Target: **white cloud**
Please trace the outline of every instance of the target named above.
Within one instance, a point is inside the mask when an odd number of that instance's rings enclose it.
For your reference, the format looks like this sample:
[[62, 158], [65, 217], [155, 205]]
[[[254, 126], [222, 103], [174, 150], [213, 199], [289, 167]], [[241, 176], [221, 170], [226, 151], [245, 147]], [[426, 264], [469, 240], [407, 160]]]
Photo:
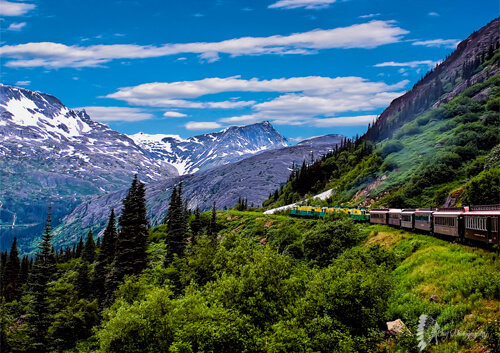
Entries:
[[191, 16], [196, 17], [203, 17], [206, 15], [201, 13], [200, 13], [196, 13]]
[[34, 9], [37, 5], [27, 3], [17, 2], [11, 2], [3, 0], [0, 0], [0, 16], [21, 16], [26, 14], [30, 11]]
[[219, 54], [227, 54], [233, 57], [244, 55], [256, 55], [313, 54], [322, 49], [346, 48], [363, 48], [368, 49], [387, 44], [399, 42], [402, 36], [410, 32], [396, 26], [393, 21], [371, 21], [371, 22], [326, 30], [317, 29], [308, 32], [296, 33], [287, 36], [277, 35], [266, 37], [243, 37], [217, 42], [204, 42], [173, 44], [166, 44], [159, 46], [142, 46], [130, 44], [94, 45], [85, 47], [76, 45], [70, 46], [58, 43], [48, 42], [36, 42], [14, 45], [7, 45], [0, 47], [3, 57], [12, 59], [5, 64], [10, 67], [44, 67], [48, 69], [55, 69], [63, 67], [79, 68], [84, 67], [99, 67], [110, 61], [120, 59], [139, 59], [191, 53], [198, 54], [201, 60], [211, 62], [219, 60]]
[[188, 130], [208, 130], [217, 129], [221, 127], [222, 127], [222, 125], [216, 122], [192, 122], [194, 121], [186, 123], [184, 127]]
[[380, 13], [376, 13], [374, 14], [362, 15], [358, 17], [360, 18], [370, 18], [375, 17], [380, 15]]
[[[282, 93], [293, 92], [303, 92], [309, 95], [324, 95], [342, 92], [349, 94], [366, 94], [382, 92], [388, 90], [398, 90], [405, 86], [407, 82], [403, 82], [391, 86], [381, 82], [372, 82], [360, 77], [353, 76], [332, 78], [328, 77], [314, 76], [283, 78], [267, 80], [261, 80], [254, 78], [248, 80], [242, 79], [238, 76], [224, 78], [208, 78], [196, 81], [160, 82], [143, 84], [136, 86], [121, 88], [118, 92], [107, 95], [106, 98], [112, 98], [125, 101], [132, 104], [143, 105], [160, 106], [162, 101], [168, 105], [172, 105], [172, 100], [179, 99], [196, 98], [206, 95], [227, 92], [278, 92]], [[242, 102], [233, 102], [240, 104]]]
[[421, 66], [427, 66], [430, 68], [434, 67], [439, 61], [425, 60], [421, 61], [401, 62], [395, 62], [393, 61], [389, 62], [385, 62], [374, 65], [374, 67], [406, 67], [415, 68]]
[[328, 7], [332, 4], [336, 2], [336, 0], [280, 0], [268, 6], [268, 8], [273, 8], [294, 9], [298, 8], [313, 9], [323, 9]]
[[85, 110], [92, 119], [93, 120], [101, 122], [108, 122], [117, 121], [130, 122], [141, 121], [151, 119], [154, 117], [153, 114], [147, 113], [140, 108], [118, 107], [89, 106], [87, 107], [75, 108], [76, 111]]
[[362, 116], [342, 117], [315, 119], [313, 123], [314, 127], [326, 127], [347, 126], [365, 126], [374, 121], [377, 117], [377, 115], [364, 115]]
[[[208, 78], [196, 81], [184, 81], [165, 83], [152, 83], [123, 88], [105, 97], [121, 100], [133, 105], [160, 107], [191, 108], [201, 108], [205, 109], [216, 108], [237, 108], [251, 106], [253, 111], [249, 114], [218, 119], [219, 123], [248, 124], [268, 120], [277, 125], [309, 125], [316, 126], [316, 119], [323, 119], [350, 112], [371, 111], [388, 106], [392, 100], [400, 96], [409, 81], [405, 80], [393, 85], [389, 85], [382, 82], [374, 82], [358, 77], [339, 77], [335, 78], [314, 76], [285, 78], [266, 80], [260, 80], [256, 78], [248, 80], [236, 76], [225, 78]], [[208, 95], [229, 92], [265, 92], [281, 94], [264, 102], [232, 100], [219, 102], [208, 102], [189, 100]], [[333, 120], [328, 124], [360, 124], [357, 119], [345, 120]], [[189, 129], [194, 129], [191, 124]]]
[[8, 28], [6, 29], [9, 31], [21, 31], [23, 27], [27, 26], [26, 25], [26, 22], [22, 22], [20, 23], [14, 23], [10, 24]]
[[428, 47], [440, 47], [442, 46], [447, 48], [451, 48], [453, 49], [457, 47], [457, 46], [460, 42], [460, 40], [452, 39], [436, 39], [434, 40], [420, 41], [416, 41], [411, 44], [414, 45], [420, 45]]
[[181, 113], [173, 111], [168, 111], [163, 114], [164, 117], [168, 117], [177, 118], [187, 117], [188, 115]]
[[430, 16], [432, 16], [439, 17], [440, 15], [440, 14], [435, 12], [431, 12], [427, 14]]
[[25, 81], [17, 81], [15, 84], [15, 86], [29, 86], [31, 83], [32, 82], [27, 80]]

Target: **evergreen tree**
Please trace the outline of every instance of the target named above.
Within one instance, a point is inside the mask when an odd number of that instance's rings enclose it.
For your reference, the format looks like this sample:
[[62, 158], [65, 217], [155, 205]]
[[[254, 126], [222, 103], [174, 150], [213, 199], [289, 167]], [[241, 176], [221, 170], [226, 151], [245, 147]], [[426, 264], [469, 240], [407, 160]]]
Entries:
[[17, 239], [15, 236], [14, 238], [9, 255], [7, 262], [5, 266], [5, 284], [4, 295], [7, 302], [19, 299], [20, 298], [21, 286], [19, 279], [21, 264], [19, 257], [19, 252], [17, 246]]
[[202, 227], [200, 216], [200, 210], [198, 206], [194, 214], [194, 219], [191, 223], [191, 228], [193, 236], [194, 239], [200, 235], [201, 225]]
[[29, 274], [30, 266], [29, 257], [26, 255], [22, 257], [21, 268], [19, 278], [19, 282], [21, 286], [27, 282]]
[[77, 292], [80, 299], [85, 299], [89, 297], [90, 290], [89, 271], [89, 266], [87, 262], [86, 261], [82, 261], [82, 262], [78, 268], [77, 275], [76, 283], [75, 284], [75, 288]]
[[147, 229], [148, 225], [146, 209], [145, 191], [144, 184], [138, 180], [137, 174], [134, 179], [127, 195], [123, 202], [122, 213], [119, 218], [120, 231], [117, 240], [113, 266], [106, 289], [108, 302], [112, 299], [112, 294], [126, 275], [139, 275], [146, 266]]
[[213, 239], [215, 240], [217, 236], [217, 232], [216, 213], [216, 203], [214, 200], [211, 213], [211, 219], [209, 227], [209, 236]]
[[100, 251], [100, 258], [102, 256], [101, 261], [103, 261], [108, 265], [112, 263], [115, 255], [115, 251], [117, 239], [117, 233], [115, 216], [114, 209], [112, 209], [109, 217], [107, 226], [103, 234], [102, 239], [102, 243]]
[[108, 220], [108, 223], [103, 235], [101, 248], [97, 260], [94, 271], [91, 288], [92, 288], [92, 296], [97, 299], [100, 307], [106, 306], [106, 280], [109, 275], [110, 266], [113, 262], [115, 250], [115, 245], [117, 236], [116, 225], [114, 210], [112, 210]]
[[90, 229], [82, 252], [82, 261], [84, 261], [90, 264], [94, 262], [95, 258], [95, 254], [96, 246], [93, 237], [92, 229], [91, 231]]
[[51, 323], [49, 308], [47, 301], [49, 283], [56, 270], [56, 263], [54, 255], [52, 251], [51, 218], [51, 208], [49, 207], [48, 215], [44, 232], [42, 236], [42, 240], [38, 248], [34, 265], [29, 278], [30, 290], [33, 298], [28, 311], [28, 322], [34, 334], [33, 341], [33, 347], [36, 352], [45, 352], [47, 347], [47, 342], [46, 338], [48, 328]]
[[167, 254], [165, 258], [165, 266], [167, 266], [173, 261], [175, 253], [178, 257], [183, 257], [187, 243], [187, 230], [186, 213], [182, 198], [182, 181], [174, 190], [170, 204], [170, 207], [168, 211], [168, 235], [166, 240]]
[[83, 239], [84, 238], [80, 237], [80, 240], [76, 248], [75, 255], [76, 259], [77, 258], [81, 257], [84, 245]]

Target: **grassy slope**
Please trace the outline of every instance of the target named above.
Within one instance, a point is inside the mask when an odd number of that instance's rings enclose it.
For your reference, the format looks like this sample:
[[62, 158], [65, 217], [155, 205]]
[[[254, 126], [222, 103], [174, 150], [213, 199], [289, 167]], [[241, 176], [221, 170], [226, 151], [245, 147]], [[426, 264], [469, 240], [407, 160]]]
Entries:
[[[389, 317], [395, 319], [399, 318], [409, 326], [412, 332], [416, 332], [419, 316], [425, 314], [433, 317], [445, 331], [454, 330], [470, 333], [484, 333], [486, 323], [500, 316], [500, 278], [499, 274], [500, 266], [499, 254], [484, 250], [451, 243], [425, 235], [411, 233], [384, 226], [367, 226], [372, 232], [363, 246], [377, 244], [392, 249], [405, 258], [393, 273], [395, 286], [389, 305]], [[479, 350], [482, 346], [480, 342], [469, 340], [459, 336], [453, 336], [451, 338], [431, 347], [430, 352], [455, 352], [465, 349]], [[431, 295], [438, 295], [437, 303], [431, 300]]]
[[[413, 333], [417, 332], [419, 315], [425, 314], [433, 317], [444, 330], [460, 330], [461, 332], [478, 333], [484, 332], [487, 322], [500, 316], [500, 258], [498, 254], [481, 249], [455, 244], [426, 235], [412, 233], [384, 226], [374, 225], [362, 225], [361, 229], [370, 233], [366, 240], [360, 246], [365, 248], [376, 245], [391, 249], [400, 257], [401, 263], [393, 272], [394, 289], [389, 302], [388, 320], [401, 319]], [[222, 237], [225, 232], [240, 232], [249, 236], [258, 236], [262, 244], [272, 240], [272, 231], [292, 224], [302, 231], [312, 228], [318, 221], [300, 219], [256, 213], [231, 211], [218, 214], [218, 222], [225, 229], [221, 231]], [[466, 349], [478, 350], [485, 345], [481, 340], [469, 340], [459, 336], [452, 337], [427, 349], [432, 352], [455, 352]], [[394, 342], [387, 341], [387, 351], [406, 351], [406, 346], [394, 346]], [[439, 297], [436, 303], [429, 299], [435, 294]]]

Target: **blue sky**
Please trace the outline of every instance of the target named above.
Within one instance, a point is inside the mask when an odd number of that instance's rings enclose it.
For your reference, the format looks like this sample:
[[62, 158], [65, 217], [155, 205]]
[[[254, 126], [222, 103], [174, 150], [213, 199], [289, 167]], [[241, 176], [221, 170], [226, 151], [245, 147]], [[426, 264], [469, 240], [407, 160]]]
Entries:
[[244, 125], [268, 120], [285, 136], [293, 140], [330, 133], [352, 136], [363, 133], [369, 123], [395, 98], [411, 88], [422, 75], [453, 51], [457, 43], [499, 15], [498, 2], [490, 0], [420, 1], [330, 0], [258, 0], [108, 1], [40, 0], [8, 1], [0, 0], [1, 83], [17, 85], [54, 95], [70, 108], [86, 109], [91, 117], [123, 133], [132, 134], [136, 132], [174, 134], [186, 137], [222, 129], [231, 125]]

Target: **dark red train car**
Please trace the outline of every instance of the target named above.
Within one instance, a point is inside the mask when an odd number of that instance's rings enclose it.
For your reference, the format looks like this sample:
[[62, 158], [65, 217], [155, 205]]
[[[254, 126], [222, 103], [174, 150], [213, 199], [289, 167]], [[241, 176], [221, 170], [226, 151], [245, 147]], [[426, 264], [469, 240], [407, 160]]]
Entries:
[[388, 224], [388, 214], [389, 210], [387, 209], [375, 209], [370, 211], [370, 223], [379, 224]]
[[500, 205], [487, 205], [485, 206], [471, 206], [468, 211], [464, 213], [464, 235], [466, 239], [477, 241], [483, 243], [495, 245], [499, 245], [499, 231], [500, 209]]

